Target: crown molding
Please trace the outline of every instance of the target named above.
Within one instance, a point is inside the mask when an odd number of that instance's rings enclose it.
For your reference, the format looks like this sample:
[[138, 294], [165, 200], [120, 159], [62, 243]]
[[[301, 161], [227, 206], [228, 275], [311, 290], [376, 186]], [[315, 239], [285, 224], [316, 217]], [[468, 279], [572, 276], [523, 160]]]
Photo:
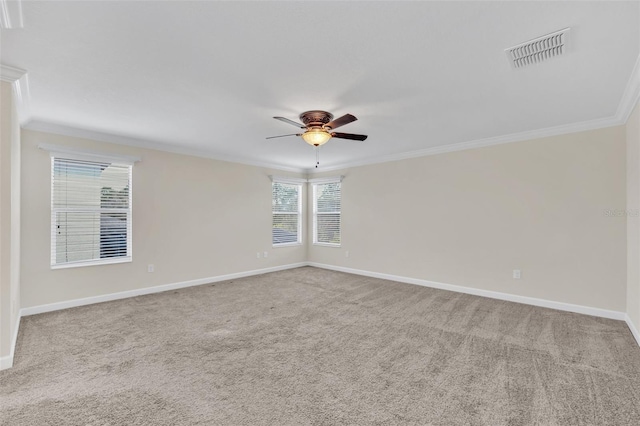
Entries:
[[362, 166], [408, 159], [529, 140], [616, 126], [625, 124], [633, 110], [640, 100], [640, 55], [632, 71], [614, 116], [534, 130], [450, 144], [435, 146], [425, 149], [376, 157], [319, 168], [299, 168], [264, 162], [253, 161], [238, 157], [215, 154], [205, 151], [146, 140], [132, 138], [41, 121], [30, 121], [25, 124], [28, 113], [29, 94], [27, 72], [17, 68], [1, 65], [1, 73], [2, 81], [13, 82], [19, 104], [19, 117], [24, 128], [39, 131], [112, 143], [218, 160], [284, 171], [308, 174], [308, 175]]
[[617, 110], [616, 117], [618, 117], [622, 123], [626, 123], [630, 115], [640, 99], [640, 55], [636, 61], [636, 62], [626, 86]]
[[31, 120], [22, 127], [26, 129], [35, 131], [79, 138], [141, 148], [192, 156], [259, 167], [290, 172], [304, 173], [304, 169], [263, 162], [258, 162], [230, 156], [218, 155], [202, 150], [177, 146], [164, 143], [112, 134], [93, 130], [81, 129], [65, 125], [37, 120]]
[[624, 124], [620, 117], [614, 116], [607, 118], [594, 120], [511, 134], [445, 145], [436, 146], [420, 150], [365, 159], [359, 161], [344, 163], [319, 169], [311, 168], [307, 169], [291, 167], [265, 162], [257, 162], [231, 156], [217, 155], [205, 151], [177, 146], [90, 130], [82, 129], [36, 120], [29, 121], [23, 128], [30, 130], [123, 145], [212, 159], [284, 171], [308, 174], [310, 175], [355, 167], [402, 160], [446, 153], [535, 139], [615, 126]]
[[625, 123], [615, 116], [610, 118], [599, 119], [529, 131], [451, 144], [436, 146], [420, 150], [366, 159], [359, 161], [340, 164], [319, 169], [307, 169], [306, 172], [312, 174], [374, 164], [396, 161], [427, 156], [497, 145], [554, 136], [615, 126], [624, 124]]
[[9, 66], [8, 65], [0, 64], [0, 80], [5, 82], [14, 83], [18, 81], [27, 74], [27, 71], [22, 69]]
[[640, 100], [640, 56], [639, 54], [614, 116], [598, 119], [534, 130], [487, 138], [451, 144], [436, 146], [420, 150], [366, 159], [359, 161], [340, 164], [319, 169], [311, 168], [304, 170], [309, 174], [313, 174], [361, 166], [401, 160], [464, 150], [522, 141], [598, 129], [626, 124], [631, 113]]
[[119, 164], [132, 165], [143, 160], [141, 157], [110, 153], [86, 149], [43, 143], [38, 144], [39, 149], [49, 152], [52, 157], [61, 157], [67, 159], [71, 159], [91, 161], [104, 161], [117, 163]]
[[19, 121], [21, 125], [25, 124], [29, 117], [30, 93], [28, 75], [27, 71], [22, 69], [2, 64], [0, 64], [0, 80], [12, 84], [14, 91]]
[[307, 182], [313, 184], [335, 183], [343, 181], [345, 176], [343, 175], [339, 175], [337, 176], [331, 176], [327, 177], [315, 178], [307, 179]]
[[4, 29], [8, 29], [23, 28], [23, 22], [22, 5], [21, 0], [0, 0], [0, 28]]
[[307, 183], [307, 179], [305, 178], [301, 178], [286, 176], [269, 175], [270, 180], [273, 182], [285, 183], [298, 185]]

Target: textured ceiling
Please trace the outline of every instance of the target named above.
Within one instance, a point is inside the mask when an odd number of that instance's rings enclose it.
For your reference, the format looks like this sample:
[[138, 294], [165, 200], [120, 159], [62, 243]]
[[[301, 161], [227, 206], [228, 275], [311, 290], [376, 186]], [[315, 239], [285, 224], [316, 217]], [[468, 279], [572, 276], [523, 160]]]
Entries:
[[[325, 109], [337, 116], [350, 112], [360, 119], [340, 131], [369, 134], [367, 142], [332, 140], [321, 149], [321, 168], [367, 162], [460, 143], [610, 118], [617, 112], [640, 52], [640, 2], [278, 2], [92, 1], [86, 2], [22, 1], [24, 28], [2, 30], [0, 57], [2, 64], [27, 70], [30, 96], [25, 126], [35, 128], [79, 129], [96, 133], [105, 139], [251, 163], [298, 169], [314, 167], [314, 150], [297, 137], [268, 140], [264, 137], [295, 132], [296, 128], [270, 118], [276, 115], [296, 119], [299, 113], [311, 109]], [[511, 69], [503, 50], [518, 43], [571, 26], [572, 48], [568, 54], [524, 69]]]

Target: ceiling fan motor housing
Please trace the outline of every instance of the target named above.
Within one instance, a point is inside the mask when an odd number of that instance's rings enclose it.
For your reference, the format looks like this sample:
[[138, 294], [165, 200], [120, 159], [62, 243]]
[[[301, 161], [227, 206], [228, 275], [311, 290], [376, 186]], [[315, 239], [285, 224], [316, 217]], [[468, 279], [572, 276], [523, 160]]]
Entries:
[[321, 128], [328, 123], [333, 120], [333, 115], [329, 112], [318, 110], [313, 110], [304, 112], [299, 116], [300, 120], [309, 128], [317, 127]]

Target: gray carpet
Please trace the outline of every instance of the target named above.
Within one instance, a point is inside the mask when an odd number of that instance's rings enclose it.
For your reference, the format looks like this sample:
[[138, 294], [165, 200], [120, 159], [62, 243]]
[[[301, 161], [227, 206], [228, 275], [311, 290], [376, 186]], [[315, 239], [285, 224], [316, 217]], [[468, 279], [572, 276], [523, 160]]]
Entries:
[[621, 322], [307, 267], [275, 273], [27, 317], [22, 320], [14, 368], [0, 372], [0, 422], [4, 425], [346, 425], [640, 425], [640, 351], [625, 323]]

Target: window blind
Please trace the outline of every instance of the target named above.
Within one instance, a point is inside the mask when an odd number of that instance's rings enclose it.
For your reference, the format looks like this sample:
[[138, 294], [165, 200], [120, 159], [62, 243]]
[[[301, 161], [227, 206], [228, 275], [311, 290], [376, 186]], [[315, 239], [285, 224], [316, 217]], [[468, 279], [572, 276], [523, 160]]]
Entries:
[[110, 263], [117, 260], [131, 259], [131, 165], [120, 165], [107, 162], [87, 161], [56, 157], [52, 157], [52, 235], [51, 262], [52, 266], [94, 263]]
[[341, 181], [319, 183], [313, 185], [313, 211], [314, 233], [314, 243], [340, 246], [341, 242]]
[[289, 244], [297, 244], [301, 243], [301, 185], [282, 182], [275, 180], [272, 183], [272, 244], [275, 246]]

